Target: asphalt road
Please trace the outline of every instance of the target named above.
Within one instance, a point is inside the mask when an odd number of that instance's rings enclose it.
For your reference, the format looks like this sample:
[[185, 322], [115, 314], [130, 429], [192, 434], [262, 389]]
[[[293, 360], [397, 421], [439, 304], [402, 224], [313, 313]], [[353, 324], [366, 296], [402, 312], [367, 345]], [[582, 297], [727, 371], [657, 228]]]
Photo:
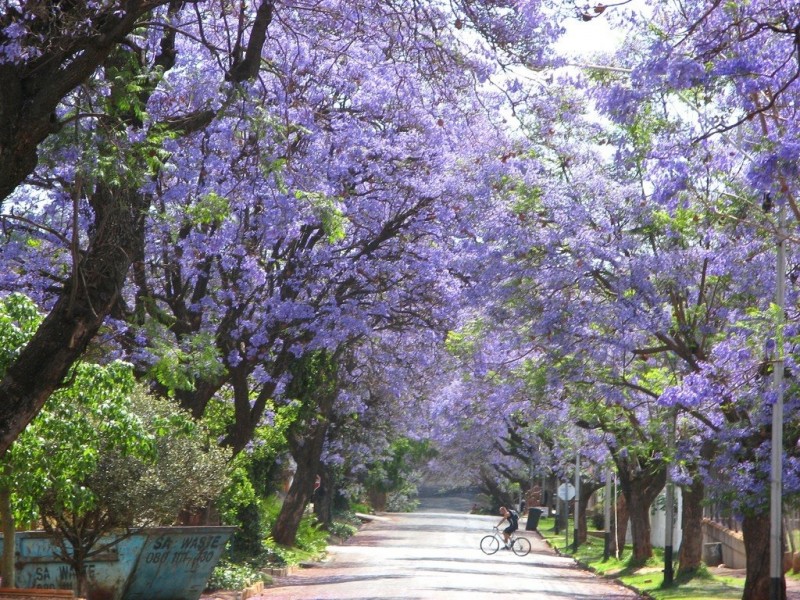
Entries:
[[281, 578], [256, 598], [304, 600], [319, 599], [344, 599], [353, 600], [392, 599], [403, 600], [442, 599], [475, 600], [510, 594], [516, 599], [535, 600], [631, 600], [639, 597], [633, 592], [577, 568], [572, 559], [556, 556], [551, 549], [532, 532], [520, 531], [533, 543], [530, 555], [520, 557], [503, 550], [489, 557], [479, 550], [479, 541], [500, 518], [467, 514], [471, 504], [467, 498], [424, 498], [419, 512], [387, 514], [370, 523], [344, 544], [330, 547], [330, 558], [320, 565], [300, 570], [291, 575]]

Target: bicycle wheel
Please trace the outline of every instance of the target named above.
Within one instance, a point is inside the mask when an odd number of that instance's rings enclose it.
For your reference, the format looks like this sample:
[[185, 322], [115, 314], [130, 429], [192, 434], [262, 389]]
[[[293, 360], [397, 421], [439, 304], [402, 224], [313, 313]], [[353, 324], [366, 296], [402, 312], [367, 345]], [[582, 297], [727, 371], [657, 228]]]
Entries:
[[496, 536], [492, 535], [487, 535], [481, 539], [480, 543], [480, 547], [483, 552], [488, 555], [494, 554], [499, 550], [500, 544]]
[[527, 538], [519, 537], [515, 538], [511, 546], [514, 553], [518, 556], [524, 556], [528, 554], [531, 549], [531, 543]]

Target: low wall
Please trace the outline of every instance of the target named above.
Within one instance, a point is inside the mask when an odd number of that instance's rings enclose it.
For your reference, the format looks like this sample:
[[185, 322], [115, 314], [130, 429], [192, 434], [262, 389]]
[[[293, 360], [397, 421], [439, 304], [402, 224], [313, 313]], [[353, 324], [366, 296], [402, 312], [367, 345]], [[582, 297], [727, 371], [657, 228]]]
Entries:
[[742, 569], [746, 568], [746, 560], [745, 549], [743, 539], [741, 532], [735, 532], [726, 528], [719, 524], [708, 519], [704, 519], [703, 524], [703, 537], [704, 544], [715, 543], [721, 544], [722, 552], [722, 563], [730, 568], [738, 569]]

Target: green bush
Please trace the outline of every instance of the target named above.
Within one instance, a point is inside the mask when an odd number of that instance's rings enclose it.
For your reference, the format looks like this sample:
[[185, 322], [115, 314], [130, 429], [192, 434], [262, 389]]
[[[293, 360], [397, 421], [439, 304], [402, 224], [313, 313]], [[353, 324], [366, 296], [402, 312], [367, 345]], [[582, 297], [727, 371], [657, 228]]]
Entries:
[[356, 533], [358, 529], [355, 525], [345, 522], [335, 521], [330, 524], [329, 529], [330, 534], [344, 540], [347, 539]]
[[320, 528], [316, 517], [313, 513], [303, 517], [299, 526], [296, 539], [296, 546], [300, 549], [313, 554], [323, 553], [327, 545], [328, 532]]
[[389, 493], [387, 499], [386, 510], [390, 512], [413, 512], [419, 505], [419, 501], [413, 496], [416, 496], [416, 488], [412, 486], [413, 490], [407, 488], [397, 492]]
[[362, 503], [351, 503], [350, 508], [355, 513], [370, 514], [373, 512], [372, 509], [369, 505]]
[[236, 562], [243, 562], [263, 554], [264, 549], [263, 540], [264, 536], [262, 528], [262, 512], [257, 501], [238, 508], [237, 515], [238, 528], [232, 537], [230, 544], [230, 552], [232, 559]]
[[248, 565], [242, 564], [233, 564], [222, 558], [214, 570], [206, 586], [207, 591], [226, 590], [241, 590], [250, 586], [259, 581], [269, 584], [273, 581], [269, 576]]

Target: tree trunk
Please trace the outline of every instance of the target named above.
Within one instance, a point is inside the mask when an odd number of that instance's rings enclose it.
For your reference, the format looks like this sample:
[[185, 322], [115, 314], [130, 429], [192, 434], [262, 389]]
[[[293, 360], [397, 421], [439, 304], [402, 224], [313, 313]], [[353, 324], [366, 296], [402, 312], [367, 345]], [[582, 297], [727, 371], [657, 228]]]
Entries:
[[616, 556], [617, 554], [621, 555], [624, 549], [627, 532], [627, 528], [629, 519], [629, 515], [627, 507], [627, 503], [624, 496], [620, 495], [617, 499], [615, 515], [612, 512], [612, 522], [610, 546], [609, 550], [610, 554]]
[[632, 559], [635, 564], [642, 564], [648, 559], [652, 557], [653, 551], [651, 537], [650, 514], [650, 507], [652, 500], [648, 501], [646, 496], [639, 490], [633, 491], [632, 489], [630, 502], [629, 515], [631, 526], [633, 552]]
[[483, 489], [495, 505], [491, 507], [494, 512], [502, 505], [512, 509], [514, 501], [510, 494], [499, 486], [494, 479], [494, 469], [487, 467], [482, 467], [480, 473], [480, 477]]
[[320, 486], [313, 492], [312, 499], [314, 506], [314, 511], [317, 517], [318, 521], [326, 527], [330, 526], [333, 521], [333, 501], [335, 486], [335, 477], [331, 470], [323, 465], [320, 469], [319, 473], [321, 477]]
[[579, 509], [578, 526], [578, 543], [581, 544], [586, 542], [588, 534], [588, 526], [587, 509], [589, 501], [594, 493], [604, 485], [593, 481], [581, 481], [579, 502], [578, 505]]
[[[746, 578], [742, 600], [765, 600], [770, 598], [770, 521], [769, 514], [761, 514], [753, 516], [745, 516], [742, 525], [746, 556]], [[780, 590], [778, 600], [786, 600], [786, 582], [781, 569]]]
[[367, 494], [370, 506], [376, 512], [384, 512], [387, 504], [387, 492], [380, 489], [370, 489]]
[[329, 425], [334, 401], [338, 392], [338, 356], [324, 351], [316, 351], [303, 356], [291, 366], [292, 378], [286, 389], [286, 397], [301, 400], [303, 406], [287, 437], [289, 448], [297, 466], [291, 485], [272, 530], [273, 539], [280, 544], [288, 546], [294, 545], [298, 528], [306, 506], [313, 492], [314, 482], [321, 469], [321, 458]]
[[632, 559], [635, 564], [643, 563], [652, 556], [653, 551], [651, 539], [650, 514], [650, 507], [655, 499], [664, 487], [666, 482], [666, 465], [662, 462], [643, 458], [633, 459], [627, 457], [613, 456], [617, 466], [621, 490], [626, 500], [632, 531], [633, 554]]
[[89, 586], [90, 582], [88, 576], [86, 566], [86, 554], [85, 549], [78, 544], [73, 547], [73, 559], [71, 564], [75, 576], [76, 586], [76, 596], [79, 598], [87, 598], [89, 594]]
[[702, 520], [703, 516], [702, 502], [704, 498], [705, 487], [701, 475], [696, 475], [694, 479], [690, 485], [682, 489], [682, 513], [681, 517], [682, 539], [678, 560], [679, 560], [678, 576], [688, 576], [694, 573], [702, 564], [703, 532]]
[[313, 426], [307, 430], [301, 444], [292, 444], [292, 454], [297, 466], [291, 485], [272, 530], [272, 537], [279, 544], [291, 547], [295, 543], [297, 531], [305, 509], [313, 492], [313, 485], [320, 468], [320, 463], [327, 427], [327, 421], [319, 421]]
[[2, 566], [0, 573], [0, 577], [2, 577], [2, 586], [8, 588], [15, 588], [15, 524], [11, 504], [11, 492], [7, 485], [0, 486], [0, 520], [2, 520], [2, 531], [4, 543], [3, 545]]

